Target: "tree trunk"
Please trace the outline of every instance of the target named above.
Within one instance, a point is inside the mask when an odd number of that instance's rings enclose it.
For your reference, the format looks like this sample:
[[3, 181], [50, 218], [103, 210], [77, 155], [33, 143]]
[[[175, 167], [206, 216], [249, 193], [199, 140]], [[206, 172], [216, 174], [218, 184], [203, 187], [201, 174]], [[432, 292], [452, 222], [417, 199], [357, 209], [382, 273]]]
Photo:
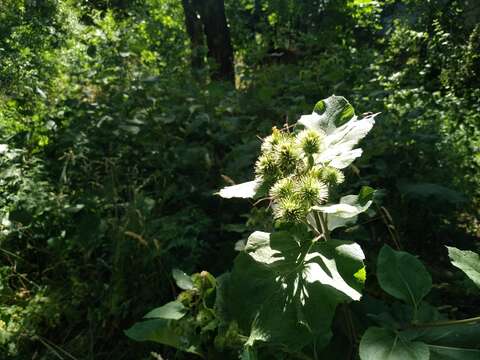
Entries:
[[203, 53], [204, 41], [203, 27], [196, 8], [194, 4], [195, 0], [182, 0], [183, 9], [184, 9], [186, 29], [190, 39], [191, 57], [191, 62], [193, 71], [195, 75], [202, 69], [203, 69], [205, 65]]
[[201, 45], [203, 45], [203, 36], [200, 29], [203, 24], [203, 33], [205, 34], [208, 50], [207, 57], [213, 60], [214, 65], [211, 71], [211, 78], [214, 80], [222, 80], [234, 83], [233, 49], [231, 43], [230, 35], [225, 14], [224, 0], [181, 0], [185, 11], [186, 27], [191, 41], [192, 51], [192, 65], [194, 68], [203, 66], [203, 57], [201, 51]]

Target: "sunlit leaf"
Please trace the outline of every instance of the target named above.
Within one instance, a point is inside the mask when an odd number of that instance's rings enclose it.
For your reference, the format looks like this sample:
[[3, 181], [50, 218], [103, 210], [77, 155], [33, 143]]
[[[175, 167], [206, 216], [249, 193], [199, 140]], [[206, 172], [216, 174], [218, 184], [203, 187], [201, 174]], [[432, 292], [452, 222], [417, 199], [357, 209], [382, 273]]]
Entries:
[[298, 124], [307, 128], [326, 134], [324, 145], [325, 150], [315, 156], [315, 163], [327, 165], [340, 169], [342, 169], [350, 165], [354, 160], [362, 155], [362, 149], [353, 149], [358, 143], [372, 128], [374, 124], [374, 118], [377, 114], [371, 115], [361, 119], [355, 116], [353, 108], [344, 97], [332, 96], [317, 103], [313, 113], [309, 115], [304, 115], [299, 119]]
[[[367, 187], [363, 187], [358, 195], [348, 195], [341, 198], [340, 203], [322, 206], [316, 206], [312, 207], [312, 210], [321, 212], [326, 214], [328, 229], [331, 231], [337, 228], [349, 225], [355, 222], [359, 214], [366, 211], [371, 206], [374, 192], [373, 188]], [[310, 223], [315, 227], [315, 222], [309, 219]]]
[[255, 196], [257, 189], [259, 185], [259, 181], [255, 180], [253, 181], [247, 182], [236, 185], [226, 187], [220, 190], [218, 194], [224, 198], [252, 198]]
[[303, 115], [298, 122], [299, 124], [311, 129], [328, 133], [332, 131], [337, 127], [342, 125], [349, 120], [355, 115], [353, 107], [344, 97], [332, 95], [326, 99], [319, 101], [315, 106], [311, 115]]
[[313, 243], [307, 238], [284, 232], [273, 233], [255, 232], [249, 238], [244, 251], [237, 258], [228, 282], [221, 287], [223, 302], [229, 305], [225, 310], [226, 317], [230, 320], [236, 321], [249, 338], [247, 344], [252, 345], [259, 341], [285, 344], [289, 348], [298, 350], [313, 340], [319, 347], [327, 344], [331, 336], [330, 326], [337, 304], [360, 299], [363, 283], [354, 276], [363, 266], [364, 254], [356, 243], [333, 240], [328, 242]]

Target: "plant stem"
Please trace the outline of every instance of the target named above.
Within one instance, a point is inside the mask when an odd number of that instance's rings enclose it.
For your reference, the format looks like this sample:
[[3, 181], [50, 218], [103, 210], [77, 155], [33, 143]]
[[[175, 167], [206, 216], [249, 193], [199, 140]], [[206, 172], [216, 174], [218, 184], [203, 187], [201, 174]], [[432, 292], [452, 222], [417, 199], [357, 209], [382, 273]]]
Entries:
[[437, 327], [466, 324], [475, 323], [480, 322], [480, 316], [459, 320], [452, 320], [442, 321], [427, 323], [423, 323], [413, 324], [407, 328], [420, 328]]
[[324, 217], [322, 213], [316, 213], [318, 217], [322, 227], [322, 231], [326, 241], [329, 241], [330, 239], [330, 234], [328, 228], [327, 222], [325, 217]]
[[319, 214], [317, 211], [313, 211], [313, 214], [317, 228], [321, 230], [321, 235], [323, 235], [324, 239], [327, 240], [326, 236], [325, 235], [325, 230], [323, 222], [322, 223], [320, 216], [319, 218]]
[[317, 236], [320, 235], [321, 235], [321, 233], [318, 229], [311, 225], [311, 224], [307, 221], [302, 222], [313, 231]]

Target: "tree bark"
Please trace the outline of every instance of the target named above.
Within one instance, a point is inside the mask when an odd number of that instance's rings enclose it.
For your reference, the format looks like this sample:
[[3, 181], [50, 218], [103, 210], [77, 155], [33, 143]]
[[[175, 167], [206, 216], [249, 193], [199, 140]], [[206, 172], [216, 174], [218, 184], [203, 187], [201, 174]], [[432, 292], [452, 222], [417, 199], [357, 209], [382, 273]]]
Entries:
[[191, 63], [194, 73], [198, 73], [199, 70], [203, 69], [205, 65], [203, 53], [204, 40], [203, 27], [194, 3], [196, 0], [182, 0], [183, 9], [184, 9], [186, 29], [190, 39], [191, 57]]
[[201, 52], [201, 45], [203, 45], [203, 35], [201, 36], [200, 28], [203, 27], [203, 32], [205, 36], [208, 50], [207, 56], [212, 60], [214, 65], [211, 70], [211, 79], [227, 81], [234, 83], [233, 49], [231, 43], [230, 34], [225, 14], [224, 0], [181, 0], [185, 11], [186, 27], [191, 41], [192, 51], [192, 67], [203, 66], [203, 57]]

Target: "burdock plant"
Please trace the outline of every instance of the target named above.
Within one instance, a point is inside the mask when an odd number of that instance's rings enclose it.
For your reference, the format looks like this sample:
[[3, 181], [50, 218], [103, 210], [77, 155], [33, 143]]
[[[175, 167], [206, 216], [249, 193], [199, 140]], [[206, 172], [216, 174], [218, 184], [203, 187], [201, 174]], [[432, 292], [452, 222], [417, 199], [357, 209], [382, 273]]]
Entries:
[[[366, 275], [362, 250], [357, 243], [335, 239], [333, 230], [354, 222], [357, 216], [371, 205], [374, 191], [368, 187], [361, 188], [358, 194], [342, 196], [337, 203], [338, 186], [344, 179], [343, 170], [363, 153], [356, 145], [372, 129], [375, 114], [361, 119], [355, 116], [352, 106], [342, 97], [333, 96], [317, 103], [312, 114], [301, 117], [293, 131], [273, 129], [272, 134], [264, 139], [255, 169], [255, 180], [242, 184], [226, 187], [219, 192], [220, 196], [262, 199], [267, 200], [275, 221], [275, 231], [269, 233], [257, 231], [250, 235], [243, 249], [236, 258], [232, 270], [216, 279], [206, 271], [189, 276], [178, 270], [172, 272], [178, 287], [184, 291], [173, 301], [149, 312], [143, 321], [136, 324], [125, 333], [133, 339], [142, 341], [151, 340], [209, 359], [269, 360], [274, 359], [336, 359], [342, 357], [323, 349], [332, 337], [331, 324], [337, 305], [360, 300]], [[414, 256], [384, 245], [379, 254], [376, 268], [378, 284], [385, 292], [403, 304], [395, 303], [390, 307], [377, 299], [373, 304], [381, 304], [381, 313], [374, 309], [372, 316], [376, 324], [366, 330], [359, 344], [359, 355], [361, 360], [428, 359], [479, 359], [480, 317], [458, 320], [448, 320], [424, 300], [432, 287], [432, 278], [420, 261]], [[476, 285], [480, 286], [479, 254], [448, 247], [453, 265], [461, 269]], [[354, 322], [345, 315], [345, 327], [354, 333]], [[343, 346], [341, 341], [333, 346]]]
[[209, 359], [212, 353], [205, 351], [213, 335], [215, 351], [239, 351], [242, 359], [271, 359], [263, 352], [266, 347], [279, 354], [292, 353], [294, 358], [318, 358], [319, 350], [328, 344], [331, 338], [331, 324], [337, 305], [361, 299], [365, 278], [364, 255], [358, 244], [332, 238], [331, 231], [354, 222], [358, 214], [368, 209], [372, 202], [373, 190], [364, 186], [357, 195], [342, 196], [337, 203], [338, 184], [344, 181], [343, 170], [363, 153], [356, 145], [374, 126], [374, 115], [362, 118], [356, 116], [352, 107], [343, 97], [332, 96], [317, 103], [312, 114], [302, 116], [293, 130], [273, 128], [272, 133], [263, 140], [260, 155], [255, 165], [255, 180], [221, 189], [218, 194], [225, 198], [239, 197], [265, 200], [272, 212], [275, 222], [275, 231], [271, 233], [257, 231], [251, 234], [243, 249], [236, 258], [232, 270], [216, 280], [206, 272], [189, 277], [181, 272], [173, 272], [178, 287], [185, 290], [178, 299], [146, 314], [147, 320], [134, 325], [126, 334], [137, 340], [153, 340]]
[[336, 305], [360, 298], [365, 274], [363, 262], [364, 256], [358, 244], [331, 238], [331, 231], [355, 221], [358, 214], [368, 209], [372, 201], [373, 189], [366, 187], [362, 188], [358, 195], [348, 195], [340, 198], [337, 204], [332, 197], [336, 186], [344, 181], [343, 170], [362, 154], [362, 150], [355, 145], [373, 128], [375, 115], [360, 118], [355, 115], [353, 108], [344, 97], [332, 96], [317, 103], [312, 114], [302, 116], [292, 131], [273, 128], [272, 133], [263, 140], [260, 157], [256, 164], [255, 179], [249, 182], [223, 188], [218, 194], [225, 198], [251, 198], [269, 200], [277, 226], [274, 233], [255, 232], [250, 236], [243, 251], [238, 256], [221, 292], [224, 321], [237, 323], [247, 339], [244, 343], [244, 354], [254, 353], [258, 343], [280, 344], [292, 351], [298, 351], [309, 345], [314, 353], [329, 342], [331, 335], [330, 326]]

